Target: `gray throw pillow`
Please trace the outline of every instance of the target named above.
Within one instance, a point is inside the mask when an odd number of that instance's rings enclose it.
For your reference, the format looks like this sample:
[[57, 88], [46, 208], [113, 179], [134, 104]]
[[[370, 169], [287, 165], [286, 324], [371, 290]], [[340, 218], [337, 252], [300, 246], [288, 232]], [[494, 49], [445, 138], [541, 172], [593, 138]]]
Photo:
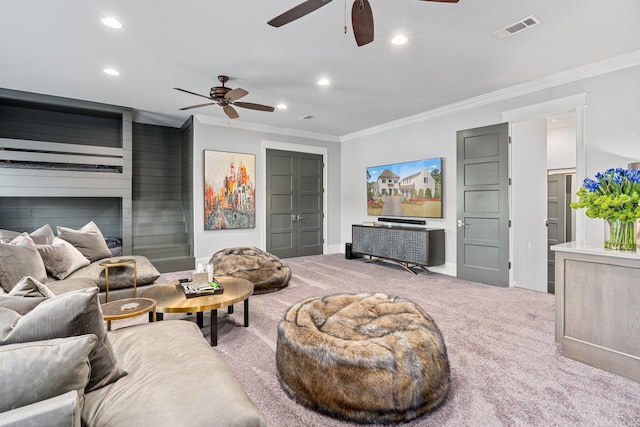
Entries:
[[111, 253], [99, 228], [92, 220], [87, 224], [78, 230], [57, 226], [58, 237], [70, 243], [77, 249], [91, 262], [105, 258], [110, 257]]
[[20, 297], [16, 296], [0, 295], [0, 308], [6, 308], [10, 310], [14, 311], [20, 314], [20, 315], [24, 315], [30, 311], [42, 302], [48, 298], [42, 297]]
[[98, 340], [94, 335], [84, 335], [77, 337], [73, 337], [31, 342], [0, 346], [0, 360], [2, 360], [2, 375], [0, 375], [0, 413], [60, 395], [72, 390], [76, 390], [82, 393], [89, 380], [91, 369], [88, 356]]
[[43, 245], [36, 245], [37, 249], [41, 256], [45, 266], [46, 270], [49, 275], [58, 279], [64, 279], [72, 273], [82, 267], [89, 265], [89, 261], [81, 252], [68, 242], [60, 238], [55, 237], [51, 244]]
[[21, 234], [20, 232], [9, 230], [4, 229], [0, 229], [0, 243], [8, 243], [16, 237]]
[[0, 242], [0, 284], [6, 292], [10, 292], [13, 287], [25, 276], [31, 276], [41, 282], [45, 282], [47, 277], [45, 266], [40, 255], [37, 250], [35, 245], [27, 233], [22, 233], [7, 244]]
[[35, 244], [50, 245], [53, 241], [55, 237], [53, 231], [50, 226], [47, 224], [30, 233], [30, 236], [33, 240]]
[[23, 316], [16, 312], [5, 308], [0, 308], [0, 345], [92, 334], [97, 336], [97, 344], [88, 356], [91, 364], [91, 376], [85, 392], [89, 392], [104, 386], [122, 377], [126, 372], [118, 368], [116, 359], [112, 348], [107, 336], [101, 309], [98, 300], [98, 288], [90, 288], [56, 296], [42, 302]]
[[41, 297], [50, 298], [55, 297], [55, 294], [46, 286], [30, 276], [26, 276], [21, 279], [12, 289], [7, 295], [9, 296], [22, 297]]

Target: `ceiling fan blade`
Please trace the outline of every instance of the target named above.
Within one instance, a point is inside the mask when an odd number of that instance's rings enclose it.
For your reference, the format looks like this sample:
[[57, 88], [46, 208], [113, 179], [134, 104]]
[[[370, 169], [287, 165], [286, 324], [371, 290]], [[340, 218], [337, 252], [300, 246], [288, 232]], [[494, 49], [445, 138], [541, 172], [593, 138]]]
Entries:
[[274, 107], [269, 106], [265, 105], [252, 103], [242, 102], [235, 102], [233, 105], [238, 107], [250, 109], [254, 110], [272, 112], [275, 110]]
[[458, 3], [459, 0], [420, 0], [423, 1], [439, 2], [452, 3]]
[[237, 112], [232, 106], [228, 105], [224, 105], [222, 108], [226, 115], [231, 119], [239, 118], [239, 114]]
[[208, 99], [213, 99], [209, 96], [203, 95], [193, 92], [184, 89], [178, 88], [173, 88], [173, 89], [184, 92], [190, 94]]
[[209, 102], [211, 103], [207, 103], [190, 106], [186, 107], [180, 108], [180, 110], [187, 110], [202, 107], [217, 104], [214, 102]]
[[355, 0], [352, 7], [352, 26], [357, 45], [362, 46], [371, 42], [374, 40], [374, 23], [372, 10], [368, 0]]
[[224, 95], [225, 100], [232, 102], [245, 96], [250, 92], [240, 88], [236, 88], [236, 89], [231, 90]]
[[285, 12], [269, 21], [268, 24], [274, 27], [278, 27], [287, 24], [304, 16], [316, 10], [332, 1], [333, 0], [308, 0], [300, 4]]

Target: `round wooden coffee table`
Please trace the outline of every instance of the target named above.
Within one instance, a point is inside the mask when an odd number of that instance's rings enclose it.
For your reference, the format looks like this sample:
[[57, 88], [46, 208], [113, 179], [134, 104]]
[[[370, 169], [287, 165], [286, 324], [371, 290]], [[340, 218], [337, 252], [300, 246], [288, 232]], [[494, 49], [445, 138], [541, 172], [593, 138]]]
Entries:
[[187, 298], [182, 290], [181, 285], [177, 282], [156, 285], [146, 290], [141, 294], [146, 298], [150, 298], [156, 301], [157, 320], [162, 320], [162, 313], [196, 313], [196, 320], [199, 327], [203, 328], [203, 311], [211, 311], [211, 346], [217, 346], [217, 309], [227, 307], [229, 314], [233, 313], [233, 305], [244, 300], [244, 327], [249, 327], [249, 298], [253, 293], [254, 284], [247, 280], [230, 277], [216, 277], [216, 281], [220, 283], [225, 291], [221, 294], [211, 295]]
[[137, 316], [147, 313], [150, 313], [150, 320], [155, 321], [156, 319], [156, 300], [145, 298], [127, 298], [106, 303], [101, 305], [104, 320], [107, 321], [107, 329], [111, 331], [111, 321], [120, 320]]

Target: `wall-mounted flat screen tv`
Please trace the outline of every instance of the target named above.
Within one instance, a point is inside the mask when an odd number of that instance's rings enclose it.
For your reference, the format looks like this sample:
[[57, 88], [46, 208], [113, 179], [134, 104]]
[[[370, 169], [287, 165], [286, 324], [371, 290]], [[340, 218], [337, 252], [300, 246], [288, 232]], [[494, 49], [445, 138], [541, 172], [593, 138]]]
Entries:
[[367, 214], [374, 216], [387, 216], [433, 218], [442, 218], [442, 158], [432, 158], [430, 159], [420, 160], [370, 167], [366, 168], [367, 188]]

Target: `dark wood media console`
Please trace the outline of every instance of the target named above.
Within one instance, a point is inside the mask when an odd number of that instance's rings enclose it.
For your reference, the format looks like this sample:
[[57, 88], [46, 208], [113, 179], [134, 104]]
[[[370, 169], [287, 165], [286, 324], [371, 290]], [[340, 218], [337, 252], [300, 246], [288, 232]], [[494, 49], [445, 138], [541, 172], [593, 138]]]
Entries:
[[392, 261], [400, 265], [408, 271], [415, 273], [410, 266], [418, 266], [424, 270], [428, 267], [445, 264], [445, 250], [444, 229], [424, 228], [405, 226], [356, 225], [352, 225], [352, 253], [371, 256], [370, 261], [381, 259]]

